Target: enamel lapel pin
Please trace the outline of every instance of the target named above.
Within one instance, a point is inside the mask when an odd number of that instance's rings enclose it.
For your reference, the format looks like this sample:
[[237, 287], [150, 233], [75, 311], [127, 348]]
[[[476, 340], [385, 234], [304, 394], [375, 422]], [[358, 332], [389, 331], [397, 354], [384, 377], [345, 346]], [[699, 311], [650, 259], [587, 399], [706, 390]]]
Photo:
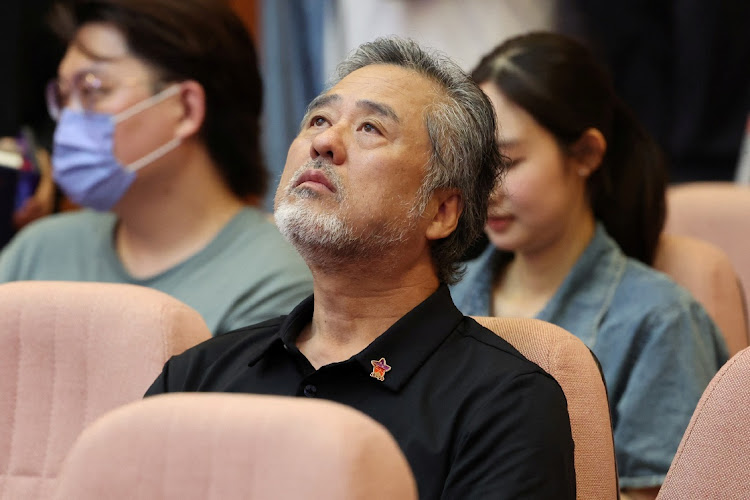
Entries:
[[385, 373], [391, 370], [391, 366], [388, 365], [384, 357], [382, 357], [378, 360], [372, 360], [371, 363], [373, 367], [373, 370], [370, 376], [380, 381], [384, 381]]

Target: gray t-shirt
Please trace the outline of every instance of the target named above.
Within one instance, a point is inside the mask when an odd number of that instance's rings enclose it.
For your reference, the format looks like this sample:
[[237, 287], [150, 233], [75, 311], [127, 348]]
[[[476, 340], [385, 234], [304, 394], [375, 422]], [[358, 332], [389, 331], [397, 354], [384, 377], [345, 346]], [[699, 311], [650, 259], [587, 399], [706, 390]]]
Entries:
[[312, 292], [312, 278], [304, 261], [259, 210], [245, 207], [231, 219], [212, 241], [201, 250], [181, 263], [155, 276], [145, 279], [136, 279], [127, 272], [115, 252], [113, 235], [116, 219], [114, 214], [86, 210], [48, 216], [25, 228], [0, 252], [0, 283], [21, 280], [53, 280], [128, 283], [154, 288], [173, 296], [197, 310], [215, 335], [289, 313], [294, 307]]

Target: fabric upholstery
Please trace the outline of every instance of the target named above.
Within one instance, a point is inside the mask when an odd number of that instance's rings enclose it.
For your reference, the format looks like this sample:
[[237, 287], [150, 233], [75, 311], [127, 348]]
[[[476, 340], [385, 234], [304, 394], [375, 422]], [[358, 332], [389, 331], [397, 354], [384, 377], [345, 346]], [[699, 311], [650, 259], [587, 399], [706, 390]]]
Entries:
[[731, 262], [724, 251], [712, 244], [693, 237], [664, 233], [661, 237], [654, 261], [654, 267], [668, 275], [675, 281], [689, 291], [704, 307], [721, 331], [726, 341], [731, 356], [748, 346], [748, 328], [744, 305], [744, 301], [737, 274]]
[[374, 498], [411, 500], [417, 498], [415, 482], [405, 458], [395, 441], [381, 424], [353, 408], [329, 401], [262, 395], [209, 393], [175, 393], [156, 396], [115, 409], [85, 430], [71, 451], [61, 476], [57, 500], [127, 500], [148, 499], [175, 500], [293, 499], [362, 500]]
[[750, 348], [746, 348], [728, 361], [714, 377], [701, 398], [685, 433], [657, 499], [664, 500], [691, 499], [695, 500], [710, 499], [736, 500], [747, 499], [750, 491], [750, 416]]
[[740, 278], [744, 292], [746, 308], [750, 309], [750, 258], [750, 217], [750, 187], [729, 182], [695, 182], [671, 186], [667, 191], [667, 218], [664, 230], [671, 233], [687, 235], [708, 241], [725, 251], [733, 264]]
[[85, 426], [110, 409], [141, 398], [168, 358], [209, 337], [211, 333], [198, 313], [175, 299], [159, 291], [134, 285], [37, 281], [33, 282], [13, 282], [0, 285], [0, 350], [4, 359], [0, 365], [0, 499], [7, 500], [51, 498], [61, 463], [75, 439]]
[[473, 317], [481, 324], [499, 335], [511, 344], [528, 359], [536, 363], [556, 379], [566, 395], [573, 439], [575, 444], [575, 459], [577, 499], [616, 499], [618, 495], [617, 475], [610, 413], [605, 385], [596, 359], [582, 341], [562, 328], [540, 320], [519, 318]]

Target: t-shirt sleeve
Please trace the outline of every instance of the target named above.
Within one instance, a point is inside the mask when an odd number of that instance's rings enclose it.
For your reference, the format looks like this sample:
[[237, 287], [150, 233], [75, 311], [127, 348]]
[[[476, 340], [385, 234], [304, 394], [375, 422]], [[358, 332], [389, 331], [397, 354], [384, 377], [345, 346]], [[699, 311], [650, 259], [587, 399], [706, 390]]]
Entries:
[[700, 397], [713, 376], [728, 358], [726, 345], [717, 327], [698, 303], [691, 302], [686, 304], [676, 304], [665, 310], [654, 311], [642, 323], [633, 346], [632, 365], [628, 379], [620, 394], [609, 394], [617, 403], [613, 410], [614, 432], [621, 487], [637, 488], [657, 486], [662, 483]]
[[565, 396], [558, 383], [546, 374], [536, 372], [519, 375], [496, 391], [489, 400], [470, 420], [457, 445], [442, 497], [446, 499], [575, 499], [575, 480], [573, 443]]
[[30, 239], [28, 231], [20, 231], [0, 252], [0, 283], [14, 281], [23, 279], [21, 272], [24, 267], [29, 267], [27, 262], [32, 256], [26, 251], [29, 247], [26, 241]]

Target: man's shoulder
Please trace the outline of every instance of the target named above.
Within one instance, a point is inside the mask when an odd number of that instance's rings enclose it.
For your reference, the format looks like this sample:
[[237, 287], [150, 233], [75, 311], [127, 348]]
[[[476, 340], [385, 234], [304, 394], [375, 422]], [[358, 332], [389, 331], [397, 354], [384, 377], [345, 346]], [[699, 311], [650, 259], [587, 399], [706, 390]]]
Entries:
[[256, 209], [246, 207], [227, 225], [222, 233], [215, 242], [215, 252], [220, 253], [224, 256], [234, 256], [243, 260], [243, 270], [252, 275], [273, 275], [301, 277], [310, 281], [309, 271], [305, 263], [294, 247], [283, 237], [276, 226], [269, 220], [267, 215]]
[[220, 357], [233, 356], [242, 356], [266, 345], [276, 338], [278, 332], [286, 316], [281, 316], [215, 336], [187, 350], [173, 359], [180, 361], [201, 359], [203, 363], [212, 363]]
[[626, 314], [631, 314], [637, 317], [639, 312], [642, 317], [677, 314], [681, 314], [693, 308], [696, 302], [692, 295], [668, 276], [633, 259], [628, 259], [624, 274], [613, 298], [612, 306], [617, 308]]
[[481, 325], [471, 317], [466, 316], [455, 331], [453, 336], [455, 345], [449, 348], [454, 351], [453, 355], [458, 355], [460, 349], [465, 351], [465, 355], [470, 357], [477, 366], [481, 364], [489, 367], [493, 367], [492, 372], [501, 373], [505, 375], [518, 375], [536, 373], [548, 377], [547, 373], [535, 363], [529, 360], [511, 344], [499, 335]]
[[103, 226], [110, 227], [114, 224], [115, 216], [109, 213], [100, 213], [87, 210], [54, 214], [38, 219], [25, 228], [18, 234], [17, 239], [22, 242], [33, 242], [65, 238], [69, 244], [96, 233]]
[[78, 272], [84, 264], [88, 265], [95, 259], [101, 259], [102, 243], [107, 241], [115, 220], [113, 214], [101, 214], [85, 210], [75, 212], [50, 215], [38, 220], [24, 228], [20, 233], [16, 235], [0, 254], [0, 281], [11, 281], [25, 279], [80, 279]]
[[245, 242], [263, 243], [264, 245], [279, 246], [294, 248], [284, 238], [270, 219], [270, 215], [251, 207], [244, 207], [228, 225], [227, 228], [238, 238]]

